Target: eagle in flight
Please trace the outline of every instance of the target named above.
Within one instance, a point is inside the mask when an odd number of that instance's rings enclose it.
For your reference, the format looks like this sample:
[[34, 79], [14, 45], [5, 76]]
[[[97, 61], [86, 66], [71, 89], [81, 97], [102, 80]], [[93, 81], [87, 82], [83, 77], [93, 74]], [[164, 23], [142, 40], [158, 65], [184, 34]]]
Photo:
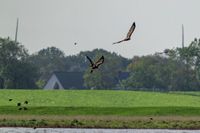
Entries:
[[103, 65], [104, 60], [104, 56], [100, 56], [102, 57], [97, 61], [95, 63], [87, 56], [86, 56], [89, 61], [90, 61], [90, 65], [91, 69], [90, 73], [92, 73], [94, 69], [98, 69], [98, 68], [102, 63]]
[[123, 42], [123, 41], [127, 41], [131, 39], [131, 36], [134, 31], [136, 27], [136, 25], [134, 21], [128, 32], [126, 38], [120, 41], [112, 43], [115, 44], [117, 44]]

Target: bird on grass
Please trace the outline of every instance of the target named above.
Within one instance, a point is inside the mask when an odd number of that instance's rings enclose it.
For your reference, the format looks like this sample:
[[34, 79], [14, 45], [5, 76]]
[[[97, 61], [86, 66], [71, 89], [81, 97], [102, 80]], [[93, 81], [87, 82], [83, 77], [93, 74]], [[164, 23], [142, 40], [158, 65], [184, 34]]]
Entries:
[[28, 108], [24, 107], [23, 108], [24, 110], [28, 110]]
[[126, 38], [123, 39], [123, 40], [116, 42], [112, 43], [114, 44], [117, 44], [125, 41], [129, 41], [131, 38], [132, 33], [133, 33], [136, 27], [136, 25], [134, 21], [128, 32]]
[[9, 101], [12, 101], [14, 99], [9, 99]]
[[21, 103], [17, 103], [17, 106], [21, 106]]
[[24, 104], [28, 104], [28, 101], [25, 101]]
[[89, 58], [91, 57], [86, 56], [89, 61], [90, 61], [90, 65], [91, 69], [90, 73], [92, 73], [94, 69], [98, 69], [99, 66], [104, 63], [104, 56], [101, 56], [101, 57], [98, 61], [94, 62]]

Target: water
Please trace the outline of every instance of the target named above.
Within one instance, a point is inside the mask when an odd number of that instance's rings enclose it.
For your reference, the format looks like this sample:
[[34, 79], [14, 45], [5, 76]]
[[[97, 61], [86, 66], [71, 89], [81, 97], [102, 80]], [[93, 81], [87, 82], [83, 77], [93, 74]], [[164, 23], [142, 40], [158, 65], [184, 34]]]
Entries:
[[35, 128], [37, 129], [29, 128], [13, 128], [7, 127], [9, 128], [0, 128], [0, 133], [200, 133], [200, 130], [179, 130], [161, 129], [86, 129], [84, 128], [85, 129], [78, 128], [80, 129], [72, 128]]

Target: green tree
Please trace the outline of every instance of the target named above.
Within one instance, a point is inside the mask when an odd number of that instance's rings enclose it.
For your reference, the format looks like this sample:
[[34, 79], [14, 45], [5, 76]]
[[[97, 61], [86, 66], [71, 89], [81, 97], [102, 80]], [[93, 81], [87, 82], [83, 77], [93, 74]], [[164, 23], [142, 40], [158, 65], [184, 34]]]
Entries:
[[122, 86], [126, 88], [126, 89], [141, 90], [152, 90], [162, 91], [183, 90], [194, 90], [198, 89], [198, 85], [196, 84], [196, 80], [194, 75], [194, 71], [191, 68], [187, 69], [187, 65], [182, 62], [182, 61], [178, 60], [174, 60], [174, 58], [164, 57], [157, 55], [149, 55], [151, 56], [146, 56], [134, 58], [131, 64], [129, 64], [128, 69], [131, 72], [130, 77], [122, 82]]
[[39, 80], [38, 78], [37, 84], [39, 84], [39, 87], [43, 87], [41, 85], [45, 82], [47, 81], [51, 74], [55, 71], [65, 71], [65, 57], [64, 52], [55, 47], [48, 47], [48, 48], [40, 50], [40, 51], [34, 54], [29, 57], [29, 61], [36, 66], [39, 72]]
[[27, 51], [24, 47], [23, 45], [18, 45], [20, 44], [13, 41], [8, 38], [7, 39], [1, 38], [0, 39], [0, 83], [1, 83], [0, 87], [3, 88], [35, 88], [35, 80], [37, 76], [37, 75], [36, 71], [32, 71], [35, 69], [27, 60], [28, 56], [29, 56]]

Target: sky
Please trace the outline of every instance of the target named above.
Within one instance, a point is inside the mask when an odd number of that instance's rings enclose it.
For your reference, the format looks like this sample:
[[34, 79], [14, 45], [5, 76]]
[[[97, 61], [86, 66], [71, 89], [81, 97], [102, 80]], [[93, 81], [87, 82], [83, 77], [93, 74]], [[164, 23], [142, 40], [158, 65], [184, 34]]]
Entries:
[[[72, 55], [77, 54], [81, 51], [92, 50], [96, 48], [102, 48], [108, 51], [117, 53], [124, 57], [131, 58], [136, 55], [140, 56], [144, 55], [153, 54], [156, 52], [160, 52], [167, 48], [181, 47], [182, 40], [181, 33], [182, 24], [184, 25], [185, 37], [185, 46], [188, 46], [194, 38], [199, 38], [200, 34], [200, 0], [0, 0], [0, 37], [8, 37], [8, 36], [14, 40], [15, 35], [16, 23], [17, 18], [19, 18], [18, 41], [27, 48], [30, 54], [34, 53], [44, 48], [54, 46], [62, 50], [67, 55]], [[136, 22], [136, 28], [130, 41], [124, 42], [120, 44], [113, 45], [111, 44], [124, 38], [133, 22]], [[77, 46], [73, 44], [77, 42]]]

